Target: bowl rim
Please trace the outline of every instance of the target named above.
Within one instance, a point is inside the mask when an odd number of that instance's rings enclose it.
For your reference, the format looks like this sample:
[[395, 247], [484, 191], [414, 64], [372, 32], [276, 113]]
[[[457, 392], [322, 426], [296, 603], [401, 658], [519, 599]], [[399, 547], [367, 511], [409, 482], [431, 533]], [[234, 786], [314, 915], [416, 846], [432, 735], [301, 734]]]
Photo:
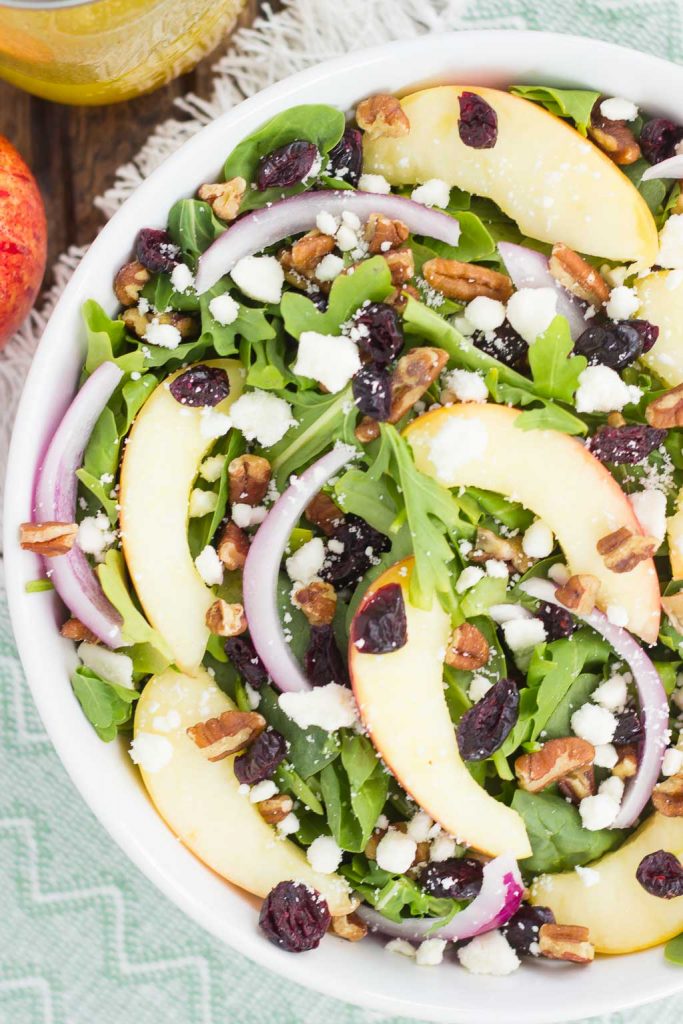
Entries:
[[[36, 353], [20, 400], [10, 450], [6, 482], [4, 541], [6, 584], [11, 621], [21, 661], [43, 723], [60, 759], [86, 803], [126, 855], [162, 892], [203, 928], [265, 968], [321, 993], [388, 1014], [440, 1021], [471, 1020], [472, 999], [464, 1007], [423, 1004], [410, 998], [378, 991], [371, 982], [341, 989], [333, 977], [318, 973], [307, 958], [291, 957], [264, 941], [256, 932], [237, 930], [215, 920], [187, 886], [162, 863], [131, 828], [116, 805], [110, 806], [90, 774], [88, 761], [50, 705], [40, 654], [32, 637], [32, 620], [45, 614], [36, 606], [28, 613], [24, 590], [27, 563], [16, 542], [16, 525], [26, 517], [26, 451], [32, 446], [25, 436], [35, 424], [32, 404], [46, 374], [75, 347], [73, 336], [62, 342], [58, 356], [52, 355], [60, 325], [100, 255], [127, 220], [130, 233], [140, 226], [144, 199], [162, 186], [168, 194], [168, 206], [179, 194], [173, 185], [175, 171], [187, 166], [210, 132], [216, 137], [222, 127], [244, 132], [287, 104], [287, 97], [305, 91], [311, 101], [316, 84], [362, 68], [409, 66], [412, 58], [420, 67], [431, 53], [483, 50], [516, 51], [509, 64], [532, 63], [531, 73], [539, 80], [538, 61], [549, 80], [571, 77], [573, 61], [587, 66], [635, 64], [643, 81], [650, 76], [676, 79], [679, 90], [683, 83], [683, 69], [664, 59], [598, 40], [558, 33], [500, 29], [472, 29], [396, 41], [361, 50], [317, 64], [273, 84], [224, 113], [194, 134], [145, 179], [102, 229], [71, 278], [55, 306]], [[683, 970], [665, 969], [654, 987], [637, 992], [604, 984], [574, 1010], [559, 997], [553, 1009], [544, 1008], [542, 1014], [528, 1005], [508, 1006], [496, 1012], [496, 1020], [510, 1024], [546, 1024], [633, 1007], [683, 991]], [[659, 89], [643, 86], [652, 113], [667, 105]], [[550, 53], [562, 53], [560, 73], [550, 72]], [[501, 72], [495, 61], [487, 73], [476, 71], [484, 81]], [[409, 85], [415, 83], [415, 75], [406, 75]], [[92, 731], [83, 716], [84, 729]], [[149, 810], [158, 817], [149, 801]]]

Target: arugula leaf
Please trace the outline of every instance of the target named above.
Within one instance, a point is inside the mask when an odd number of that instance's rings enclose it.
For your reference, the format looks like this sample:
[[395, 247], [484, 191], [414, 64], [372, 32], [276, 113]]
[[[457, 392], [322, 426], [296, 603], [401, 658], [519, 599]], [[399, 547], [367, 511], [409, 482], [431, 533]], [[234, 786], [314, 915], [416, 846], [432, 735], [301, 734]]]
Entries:
[[362, 735], [346, 733], [342, 742], [341, 761], [349, 781], [352, 811], [360, 825], [363, 849], [369, 839], [385, 804], [389, 785], [389, 775], [379, 760], [371, 742]]
[[[238, 339], [250, 346], [274, 338], [276, 333], [274, 327], [269, 320], [263, 307], [248, 305], [240, 295], [239, 300], [239, 312], [237, 318], [230, 325], [219, 324], [210, 313], [209, 306], [214, 297], [235, 291], [234, 283], [223, 277], [211, 289], [199, 296], [199, 304], [202, 332], [199, 341], [214, 348], [217, 354], [224, 357], [236, 354], [238, 350]], [[243, 359], [245, 366], [249, 367], [250, 359]]]
[[169, 665], [172, 661], [172, 655], [164, 639], [148, 622], [134, 602], [132, 586], [127, 574], [123, 557], [120, 551], [112, 548], [107, 552], [104, 562], [97, 566], [97, 574], [101, 585], [106, 596], [119, 613], [123, 619], [122, 632], [126, 640], [135, 644], [149, 644], [159, 652]]
[[393, 483], [386, 474], [389, 466], [390, 454], [388, 443], [382, 436], [379, 440], [379, 449], [371, 468], [366, 471], [351, 467], [339, 477], [334, 486], [336, 500], [342, 511], [358, 515], [380, 532], [386, 535], [390, 535], [401, 502]]
[[304, 781], [318, 773], [337, 758], [341, 747], [340, 738], [335, 734], [326, 732], [316, 726], [303, 730], [280, 709], [277, 696], [271, 686], [264, 686], [260, 691], [260, 710], [271, 726], [283, 735], [289, 744], [288, 761]]
[[293, 394], [287, 391], [281, 395], [292, 404], [298, 425], [290, 429], [280, 441], [268, 450], [268, 455], [276, 475], [276, 484], [281, 491], [292, 473], [305, 466], [336, 440], [346, 439], [346, 419], [350, 419], [352, 427], [357, 416], [357, 409], [353, 401], [351, 386], [336, 394], [321, 394], [312, 391]]
[[572, 403], [574, 393], [578, 386], [579, 375], [588, 366], [587, 359], [583, 356], [572, 356], [573, 344], [566, 317], [556, 316], [546, 330], [529, 347], [529, 360], [536, 392], [545, 397]]
[[683, 965], [683, 932], [680, 935], [668, 941], [664, 948], [665, 959], [670, 962], [679, 965]]
[[289, 765], [281, 762], [276, 771], [274, 777], [280, 789], [286, 789], [316, 815], [324, 815], [324, 807], [310, 786], [306, 784], [297, 772]]
[[534, 517], [533, 513], [524, 508], [521, 504], [494, 492], [478, 488], [468, 487], [466, 494], [478, 504], [485, 514], [505, 526], [510, 530], [523, 531], [533, 522]]
[[573, 121], [577, 129], [582, 135], [586, 136], [592, 109], [600, 95], [598, 92], [585, 90], [568, 90], [542, 86], [528, 86], [520, 85], [511, 87], [510, 92], [514, 95], [520, 96], [541, 105], [555, 115]]
[[588, 430], [588, 426], [576, 416], [560, 406], [552, 402], [546, 402], [541, 407], [523, 411], [515, 421], [515, 428], [523, 430], [553, 430], [570, 435], [585, 435]]
[[571, 736], [571, 717], [575, 710], [587, 702], [600, 681], [600, 677], [591, 673], [581, 673], [577, 677], [547, 720], [543, 733], [543, 740]]
[[226, 228], [225, 224], [216, 217], [209, 203], [193, 199], [180, 199], [171, 207], [168, 219], [168, 231], [174, 243], [179, 246], [187, 263], [194, 269], [200, 256]]
[[36, 593], [54, 590], [54, 585], [49, 579], [35, 579], [37, 580], [28, 581], [25, 585], [24, 589], [26, 593]]
[[118, 733], [118, 727], [128, 722], [132, 716], [134, 701], [140, 696], [139, 692], [104, 680], [93, 671], [83, 666], [79, 666], [72, 675], [71, 682], [74, 692], [86, 716], [101, 739], [106, 742], [112, 741]]
[[592, 831], [583, 828], [578, 810], [561, 797], [549, 793], [531, 794], [518, 788], [513, 797], [512, 806], [523, 818], [532, 848], [532, 856], [522, 861], [522, 870], [531, 873], [552, 873], [572, 869], [578, 865], [582, 866], [597, 859], [605, 853], [621, 844], [628, 833], [617, 829], [607, 829]]
[[646, 181], [642, 181], [642, 174], [652, 166], [643, 157], [632, 164], [620, 167], [621, 171], [630, 179], [641, 195], [653, 215], [662, 221], [665, 208], [667, 193], [671, 183], [661, 179], [653, 179]]
[[361, 854], [357, 854], [350, 862], [341, 866], [340, 871], [349, 881], [354, 889], [362, 895], [364, 899], [392, 921], [400, 922], [404, 916], [415, 917], [429, 916], [442, 919], [442, 923], [449, 921], [462, 907], [462, 903], [450, 899], [434, 897], [420, 888], [419, 884], [405, 875], [394, 875], [384, 870]]
[[352, 273], [340, 275], [334, 281], [330, 290], [327, 309], [323, 312], [317, 309], [313, 302], [300, 293], [289, 291], [284, 294], [281, 301], [281, 311], [286, 331], [298, 340], [303, 331], [313, 331], [327, 335], [336, 335], [343, 324], [367, 301], [383, 301], [393, 289], [389, 267], [385, 259], [378, 255], [361, 263]]
[[113, 320], [107, 315], [99, 304], [93, 300], [87, 300], [82, 307], [82, 315], [86, 330], [87, 344], [87, 351], [84, 369], [84, 376], [88, 376], [104, 362], [111, 361], [126, 373], [141, 372], [144, 367], [144, 358], [141, 350], [123, 352], [127, 340], [125, 326], [121, 320]]

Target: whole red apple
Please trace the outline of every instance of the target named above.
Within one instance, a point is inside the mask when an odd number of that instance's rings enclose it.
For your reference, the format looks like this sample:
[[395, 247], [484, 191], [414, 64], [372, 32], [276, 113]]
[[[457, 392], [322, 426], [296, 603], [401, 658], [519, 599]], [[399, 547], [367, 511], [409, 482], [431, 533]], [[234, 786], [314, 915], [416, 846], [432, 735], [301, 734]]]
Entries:
[[45, 266], [47, 233], [44, 205], [34, 177], [16, 150], [6, 138], [0, 135], [0, 349], [23, 321], [32, 306], [42, 280]]

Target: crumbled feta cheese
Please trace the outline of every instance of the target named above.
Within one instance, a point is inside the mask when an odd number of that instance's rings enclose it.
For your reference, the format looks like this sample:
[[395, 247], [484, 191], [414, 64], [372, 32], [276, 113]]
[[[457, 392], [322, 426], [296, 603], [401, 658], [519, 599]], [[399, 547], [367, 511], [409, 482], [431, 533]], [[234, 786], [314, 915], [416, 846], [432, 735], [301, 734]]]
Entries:
[[503, 303], [485, 296], [477, 296], [467, 304], [464, 311], [467, 321], [477, 330], [486, 333], [493, 331], [502, 325], [505, 319], [506, 311]]
[[227, 414], [218, 412], [215, 408], [206, 407], [201, 410], [200, 427], [200, 432], [203, 437], [209, 439], [215, 439], [228, 433], [232, 426], [232, 420]]
[[240, 306], [230, 294], [225, 293], [211, 299], [208, 306], [209, 312], [213, 319], [220, 324], [224, 326], [230, 325], [236, 321], [240, 312]]
[[416, 963], [420, 966], [436, 966], [442, 963], [444, 951], [446, 947], [446, 941], [438, 938], [430, 938], [422, 941], [417, 949], [416, 956]]
[[269, 447], [277, 443], [295, 423], [289, 403], [273, 394], [257, 389], [240, 396], [231, 408], [232, 423], [244, 436], [249, 441], [256, 440], [262, 447]]
[[154, 773], [162, 769], [171, 760], [173, 753], [173, 746], [167, 738], [153, 733], [139, 732], [131, 743], [129, 754], [133, 762], [146, 772]]
[[273, 256], [257, 256], [252, 255], [241, 258], [235, 265], [230, 273], [234, 282], [245, 295], [257, 301], [268, 303], [276, 303], [280, 302], [284, 280], [284, 271], [278, 260]]
[[669, 747], [665, 752], [662, 764], [662, 774], [667, 777], [673, 776], [683, 772], [683, 750], [673, 747]]
[[411, 196], [412, 200], [427, 206], [432, 207], [445, 208], [448, 204], [450, 196], [450, 186], [444, 181], [437, 178], [432, 178], [413, 189]]
[[336, 842], [331, 836], [321, 835], [313, 841], [307, 850], [307, 858], [313, 870], [323, 874], [331, 874], [335, 872], [342, 860], [342, 851]]
[[500, 625], [510, 621], [526, 619], [529, 618], [522, 607], [514, 604], [498, 604], [489, 606], [488, 613], [493, 621]]
[[607, 617], [610, 623], [622, 627], [627, 627], [629, 620], [628, 610], [621, 605], [609, 604], [606, 610]]
[[437, 835], [440, 830], [440, 826], [436, 825], [432, 818], [425, 812], [420, 809], [407, 824], [407, 834], [411, 836], [417, 843], [427, 841]]
[[290, 835], [298, 832], [300, 825], [297, 815], [293, 812], [289, 812], [284, 819], [277, 823], [277, 830], [284, 836]]
[[480, 674], [473, 674], [468, 690], [468, 697], [475, 704], [484, 697], [489, 691], [494, 684], [491, 680]]
[[456, 583], [456, 592], [463, 593], [477, 584], [486, 574], [484, 570], [477, 566], [467, 566], [461, 573]]
[[523, 551], [528, 557], [536, 559], [542, 559], [549, 556], [552, 552], [555, 543], [553, 534], [551, 530], [540, 518], [530, 525], [523, 535], [522, 544]]
[[87, 642], [82, 642], [77, 649], [78, 656], [84, 665], [106, 681], [123, 687], [127, 689], [134, 689], [133, 678], [133, 661], [128, 655], [116, 652], [99, 645]]
[[392, 953], [412, 958], [416, 957], [416, 952], [415, 947], [411, 945], [408, 941], [399, 938], [395, 938], [386, 943], [385, 948], [388, 951]]
[[390, 828], [377, 844], [376, 861], [379, 867], [393, 874], [403, 874], [411, 867], [417, 851], [417, 845], [414, 839], [408, 835]]
[[179, 293], [184, 293], [194, 286], [195, 280], [193, 273], [187, 265], [183, 263], [177, 263], [172, 270], [170, 277], [171, 283], [174, 290]]
[[355, 231], [346, 224], [342, 224], [338, 230], [336, 236], [336, 240], [337, 246], [341, 252], [348, 252], [357, 247], [358, 243], [358, 237]]
[[621, 711], [625, 706], [628, 698], [627, 681], [623, 675], [616, 673], [611, 677], [597, 687], [592, 694], [592, 700], [599, 705], [609, 711]]
[[286, 569], [291, 580], [298, 583], [308, 583], [318, 575], [323, 566], [325, 559], [325, 549], [321, 538], [315, 537], [305, 543], [292, 555], [286, 559]]
[[619, 805], [623, 796], [625, 785], [623, 780], [616, 776], [612, 775], [605, 780], [599, 785], [598, 792], [600, 794], [609, 796]]
[[339, 223], [336, 217], [327, 211], [321, 211], [316, 218], [316, 227], [323, 235], [334, 236], [339, 227]]
[[234, 523], [239, 527], [243, 529], [247, 529], [253, 526], [258, 525], [264, 521], [268, 513], [268, 509], [264, 506], [251, 506], [244, 503], [234, 502], [231, 508], [231, 517]]
[[621, 97], [611, 97], [602, 101], [600, 105], [600, 111], [603, 117], [609, 120], [618, 121], [632, 121], [636, 119], [638, 115], [638, 108], [636, 104], [629, 100]]
[[357, 214], [350, 210], [344, 210], [341, 217], [342, 223], [356, 232], [360, 230], [361, 226], [361, 221]]
[[619, 811], [619, 803], [605, 792], [584, 798], [579, 805], [579, 811], [584, 829], [591, 831], [598, 831], [611, 826], [614, 822]]
[[177, 348], [182, 339], [179, 329], [172, 324], [166, 323], [160, 323], [155, 317], [147, 327], [143, 337], [150, 344], [172, 350]]
[[200, 518], [214, 511], [217, 506], [218, 501], [218, 497], [216, 493], [198, 488], [194, 488], [191, 492], [189, 500], [189, 514], [190, 518]]
[[625, 405], [638, 402], [642, 396], [641, 388], [624, 383], [616, 370], [604, 365], [595, 365], [586, 367], [579, 376], [579, 386], [575, 395], [576, 408], [579, 413], [609, 412], [621, 410]]
[[429, 458], [434, 468], [437, 481], [451, 487], [451, 482], [461, 468], [468, 463], [480, 461], [485, 455], [488, 447], [489, 435], [485, 423], [478, 419], [462, 419], [458, 417], [452, 417], [433, 435], [428, 440]]
[[683, 268], [683, 214], [674, 214], [668, 218], [659, 234], [660, 249], [655, 262], [658, 266], [669, 269], [678, 269]]
[[596, 746], [612, 743], [617, 725], [617, 721], [613, 713], [607, 709], [590, 703], [585, 703], [571, 715], [571, 727], [575, 735]]
[[618, 754], [615, 747], [611, 742], [606, 744], [600, 744], [595, 746], [595, 754], [593, 763], [597, 767], [605, 768], [610, 770], [618, 763]]
[[335, 538], [331, 538], [327, 544], [329, 551], [336, 554], [340, 554], [344, 552], [345, 548], [345, 544], [341, 541]]
[[251, 787], [249, 795], [250, 802], [255, 804], [271, 798], [277, 794], [278, 790], [276, 783], [270, 779], [265, 779]]
[[479, 373], [460, 369], [454, 369], [443, 375], [443, 381], [447, 391], [461, 402], [486, 402], [488, 397], [488, 389], [483, 379]]
[[443, 835], [439, 835], [431, 842], [429, 853], [430, 861], [439, 863], [449, 859], [455, 855], [456, 849], [456, 842], [451, 836]]
[[330, 253], [323, 257], [315, 269], [315, 276], [319, 281], [326, 282], [333, 281], [340, 275], [344, 268], [344, 260], [340, 257], [332, 253]]
[[562, 563], [557, 563], [548, 568], [548, 578], [559, 585], [565, 584], [569, 579], [571, 574], [567, 566]]
[[629, 499], [638, 520], [645, 534], [655, 538], [661, 544], [666, 532], [666, 495], [659, 489], [650, 489], [630, 494]]
[[279, 706], [302, 729], [317, 726], [329, 732], [345, 727], [353, 727], [358, 719], [357, 710], [352, 692], [347, 688], [336, 683], [330, 683], [309, 691], [286, 692], [279, 695]]
[[102, 561], [106, 550], [116, 541], [116, 533], [112, 531], [109, 519], [102, 511], [93, 516], [85, 517], [79, 525], [76, 537], [76, 544], [84, 553], [93, 555], [97, 561]]
[[208, 482], [216, 482], [222, 474], [226, 459], [225, 455], [220, 454], [215, 456], [209, 456], [200, 464], [199, 475]]
[[477, 936], [456, 952], [462, 966], [471, 973], [483, 975], [507, 975], [516, 970], [520, 964], [520, 959], [501, 931], [496, 929]]
[[341, 391], [361, 366], [361, 362], [357, 346], [349, 337], [326, 335], [313, 331], [303, 331], [300, 336], [296, 362], [292, 368], [294, 372], [302, 376], [309, 377], [321, 383], [331, 394]]
[[485, 568], [487, 575], [493, 578], [507, 579], [509, 576], [509, 567], [505, 561], [491, 558], [486, 561]]
[[378, 194], [389, 194], [391, 191], [391, 186], [384, 176], [377, 174], [362, 174], [359, 179], [358, 186], [358, 190]]
[[501, 624], [507, 645], [513, 653], [529, 650], [539, 644], [544, 642], [546, 638], [546, 631], [543, 622], [536, 618], [520, 618], [507, 621]]
[[609, 299], [605, 307], [605, 312], [610, 319], [617, 320], [624, 320], [629, 318], [632, 314], [636, 312], [640, 305], [640, 300], [634, 288], [631, 288], [624, 285], [620, 285], [612, 289]]
[[467, 337], [472, 336], [475, 332], [475, 328], [467, 318], [466, 316], [461, 315], [453, 317], [453, 325], [461, 334]]
[[579, 877], [582, 883], [586, 888], [590, 888], [596, 885], [600, 882], [600, 872], [590, 867], [584, 867], [577, 864], [575, 871]]
[[551, 287], [521, 288], [511, 296], [507, 306], [507, 318], [511, 325], [524, 339], [528, 344], [532, 344], [548, 327], [557, 314], [557, 291]]
[[203, 580], [208, 586], [220, 585], [223, 581], [224, 567], [215, 549], [211, 546], [207, 545], [194, 560], [196, 569]]

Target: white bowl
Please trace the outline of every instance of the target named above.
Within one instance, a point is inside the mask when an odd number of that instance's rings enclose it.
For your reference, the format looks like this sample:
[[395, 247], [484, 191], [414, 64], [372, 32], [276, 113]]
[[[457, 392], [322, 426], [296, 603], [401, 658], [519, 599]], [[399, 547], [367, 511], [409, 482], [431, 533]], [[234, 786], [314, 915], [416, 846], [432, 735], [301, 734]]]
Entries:
[[72, 646], [58, 635], [59, 603], [51, 593], [25, 594], [24, 584], [38, 575], [37, 557], [18, 549], [18, 524], [31, 518], [32, 483], [39, 459], [75, 388], [84, 353], [84, 334], [79, 311], [85, 299], [94, 298], [112, 313], [116, 305], [111, 286], [114, 273], [129, 255], [132, 241], [140, 226], [164, 224], [171, 204], [217, 174], [226, 155], [253, 128], [292, 104], [320, 101], [351, 109], [358, 99], [378, 91], [404, 91], [415, 84], [440, 81], [501, 85], [533, 82], [596, 88], [606, 94], [629, 96], [650, 113], [667, 114], [680, 122], [683, 69], [659, 59], [600, 42], [554, 34], [498, 31], [471, 31], [390, 44], [339, 58], [288, 78], [243, 103], [202, 130], [152, 174], [103, 229], [67, 287], [52, 316], [34, 360], [18, 413], [7, 478], [5, 557], [11, 615], [21, 658], [40, 714], [59, 755], [83, 797], [119, 845], [156, 886], [208, 931], [269, 969], [326, 994], [388, 1014], [412, 1016], [431, 1021], [547, 1024], [610, 1012], [683, 991], [683, 969], [666, 964], [661, 948], [623, 958], [604, 958], [586, 970], [531, 963], [505, 979], [474, 976], [449, 963], [436, 970], [421, 969], [383, 950], [381, 942], [367, 941], [358, 946], [328, 939], [315, 952], [299, 957], [278, 950], [259, 933], [253, 901], [217, 877], [175, 839], [149, 802], [123, 745], [100, 743], [70, 691], [69, 676], [75, 660]]

